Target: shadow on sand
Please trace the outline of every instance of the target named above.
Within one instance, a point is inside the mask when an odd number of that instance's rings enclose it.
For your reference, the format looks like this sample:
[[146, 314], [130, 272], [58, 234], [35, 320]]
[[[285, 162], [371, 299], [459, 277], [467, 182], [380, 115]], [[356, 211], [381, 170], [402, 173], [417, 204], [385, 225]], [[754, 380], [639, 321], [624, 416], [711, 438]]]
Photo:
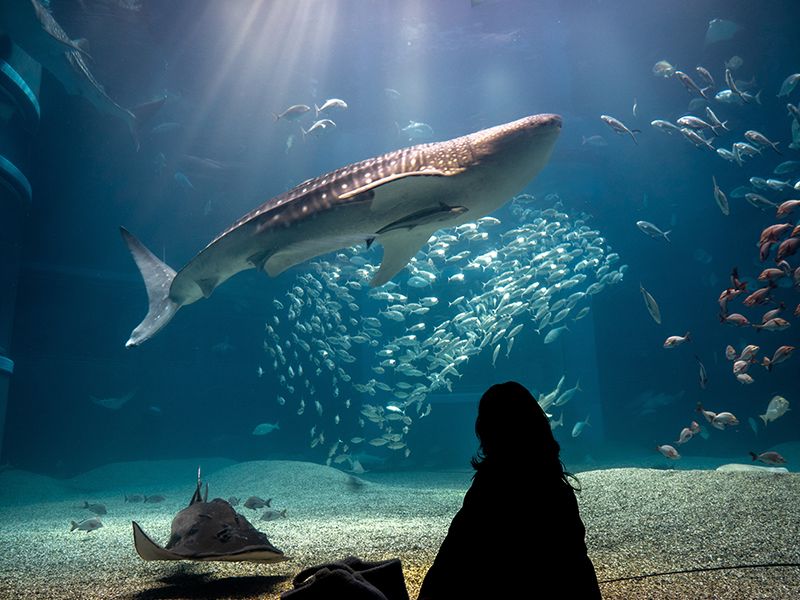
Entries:
[[180, 573], [158, 579], [164, 586], [140, 591], [125, 597], [130, 600], [190, 599], [249, 598], [259, 597], [271, 592], [275, 592], [277, 587], [288, 578], [284, 576], [251, 576], [215, 578], [206, 573]]

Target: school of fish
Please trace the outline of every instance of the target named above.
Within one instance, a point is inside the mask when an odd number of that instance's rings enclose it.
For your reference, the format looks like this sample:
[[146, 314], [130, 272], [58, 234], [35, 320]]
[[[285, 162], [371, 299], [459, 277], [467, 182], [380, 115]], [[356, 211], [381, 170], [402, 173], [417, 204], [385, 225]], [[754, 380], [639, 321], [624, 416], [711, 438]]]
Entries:
[[[327, 463], [359, 473], [365, 471], [358, 459], [358, 449], [366, 444], [408, 457], [407, 435], [416, 421], [431, 414], [429, 395], [442, 388], [450, 391], [469, 363], [484, 353], [486, 365], [509, 359], [517, 337], [539, 334], [547, 344], [566, 331], [565, 323], [587, 316], [592, 296], [621, 281], [627, 269], [599, 231], [590, 227], [588, 215], [569, 216], [553, 194], [542, 202], [524, 193], [510, 203], [511, 218], [504, 224], [494, 216], [437, 232], [397, 278], [376, 290], [368, 287], [380, 258], [354, 246], [312, 263], [289, 284], [285, 295], [273, 300], [264, 343], [269, 365], [280, 374], [276, 404], [309, 419], [309, 446], [326, 449]], [[580, 391], [579, 381], [569, 385], [565, 374], [554, 389], [538, 398], [544, 410], [563, 406]]]

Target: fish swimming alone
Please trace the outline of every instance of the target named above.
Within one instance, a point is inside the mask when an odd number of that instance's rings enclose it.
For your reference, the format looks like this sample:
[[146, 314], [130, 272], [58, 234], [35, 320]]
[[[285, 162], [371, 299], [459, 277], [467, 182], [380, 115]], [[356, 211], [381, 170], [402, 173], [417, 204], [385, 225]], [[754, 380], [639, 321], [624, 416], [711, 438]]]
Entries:
[[473, 221], [496, 210], [527, 185], [547, 163], [561, 128], [561, 117], [553, 114], [538, 114], [447, 141], [413, 146], [352, 164], [303, 183], [255, 208], [222, 233], [177, 273], [151, 253], [136, 237], [121, 227], [122, 235], [143, 277], [150, 307], [143, 321], [133, 331], [125, 347], [140, 345], [161, 330], [182, 306], [210, 296], [215, 288], [240, 271], [256, 268], [274, 277], [305, 260], [363, 241], [369, 247], [376, 239], [385, 248], [381, 266], [369, 284], [374, 287], [385, 284], [404, 267], [436, 230]]

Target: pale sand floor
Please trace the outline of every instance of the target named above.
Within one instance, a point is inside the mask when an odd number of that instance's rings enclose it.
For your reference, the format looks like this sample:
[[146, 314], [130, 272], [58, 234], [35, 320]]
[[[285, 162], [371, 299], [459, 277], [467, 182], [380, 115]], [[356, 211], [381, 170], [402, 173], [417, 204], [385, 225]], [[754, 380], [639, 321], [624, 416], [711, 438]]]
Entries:
[[[289, 510], [287, 520], [260, 522], [255, 511], [237, 508], [294, 560], [276, 565], [144, 562], [134, 552], [130, 521], [135, 518], [154, 539], [165, 542], [173, 515], [186, 505], [192, 493], [197, 460], [110, 465], [67, 481], [58, 481], [19, 471], [0, 472], [0, 598], [274, 598], [290, 587], [291, 577], [304, 567], [354, 554], [369, 560], [398, 557], [402, 560], [409, 591], [413, 599], [469, 483], [469, 471], [365, 475], [371, 481], [359, 491], [349, 488], [346, 473], [312, 463], [268, 461], [235, 464], [230, 461], [202, 459], [211, 496], [274, 497], [273, 507]], [[588, 533], [587, 543], [600, 580], [683, 569], [763, 563], [800, 563], [800, 474], [734, 473], [625, 468], [581, 473], [579, 502]], [[600, 585], [605, 598], [685, 598], [764, 599], [800, 598], [800, 570], [795, 566], [691, 573]], [[110, 513], [102, 518], [105, 527], [93, 533], [69, 532], [69, 520], [91, 516], [77, 506], [84, 500], [105, 503]], [[123, 503], [123, 493], [162, 493], [168, 500], [158, 505]]]

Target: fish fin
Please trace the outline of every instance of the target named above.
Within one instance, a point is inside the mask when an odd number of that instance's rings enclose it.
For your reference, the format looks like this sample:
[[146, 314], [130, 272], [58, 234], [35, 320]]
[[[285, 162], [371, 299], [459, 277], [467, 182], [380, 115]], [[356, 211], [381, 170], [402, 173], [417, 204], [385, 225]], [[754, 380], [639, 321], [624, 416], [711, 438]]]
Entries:
[[166, 100], [166, 95], [159, 98], [137, 105], [128, 109], [128, 127], [135, 144], [137, 152], [141, 146], [141, 129], [143, 125], [150, 121], [155, 114], [161, 109]]
[[132, 234], [123, 227], [120, 227], [121, 234], [139, 269], [145, 284], [149, 303], [148, 313], [139, 325], [133, 330], [129, 339], [126, 343], [126, 347], [136, 346], [149, 339], [168, 323], [174, 316], [181, 306], [170, 298], [170, 289], [175, 276], [176, 272], [156, 257]]
[[671, 230], [669, 230], [664, 232], [663, 231], [663, 235], [666, 240], [671, 242], [671, 241], [668, 236], [671, 232]]
[[89, 53], [90, 49], [89, 42], [86, 38], [78, 38], [71, 40], [73, 45], [87, 58], [92, 59]]
[[752, 458], [753, 461], [756, 461], [758, 457], [758, 455], [752, 451], [750, 451], [749, 454]]
[[74, 531], [78, 526], [78, 524], [76, 521], [72, 520], [70, 522], [70, 532]]
[[133, 532], [135, 549], [141, 558], [146, 561], [157, 560], [183, 560], [180, 556], [163, 548], [154, 542], [142, 529], [135, 521], [132, 521]]
[[763, 420], [765, 428], [767, 426], [768, 422], [767, 415], [765, 414], [763, 415], [759, 415], [759, 419], [760, 418]]
[[136, 105], [130, 108], [129, 109], [140, 122], [145, 123], [151, 120], [160, 110], [163, 106], [168, 96], [164, 95], [153, 100]]
[[315, 114], [315, 118], [318, 118], [320, 113], [320, 109], [316, 103], [314, 103]]
[[91, 57], [83, 46], [84, 40], [65, 40], [58, 37], [51, 32], [48, 27], [43, 26], [42, 31], [63, 48], [64, 52], [75, 52], [91, 60]]
[[384, 253], [380, 268], [370, 282], [370, 287], [377, 287], [386, 283], [407, 265], [411, 258], [419, 252], [423, 245], [429, 240], [433, 230], [429, 228], [416, 228], [412, 230], [397, 230], [388, 235], [379, 237], [378, 240], [384, 248]]
[[415, 178], [406, 183], [420, 184], [418, 177], [440, 177], [454, 175], [464, 171], [464, 169], [456, 169], [446, 172], [432, 167], [424, 170], [392, 174], [363, 185], [338, 196], [340, 200], [350, 199], [365, 192], [376, 190], [376, 194], [372, 201], [371, 210], [379, 212], [393, 207], [408, 193], [405, 187], [395, 184], [383, 191], [392, 193], [377, 193], [377, 189], [391, 183], [410, 178]]

